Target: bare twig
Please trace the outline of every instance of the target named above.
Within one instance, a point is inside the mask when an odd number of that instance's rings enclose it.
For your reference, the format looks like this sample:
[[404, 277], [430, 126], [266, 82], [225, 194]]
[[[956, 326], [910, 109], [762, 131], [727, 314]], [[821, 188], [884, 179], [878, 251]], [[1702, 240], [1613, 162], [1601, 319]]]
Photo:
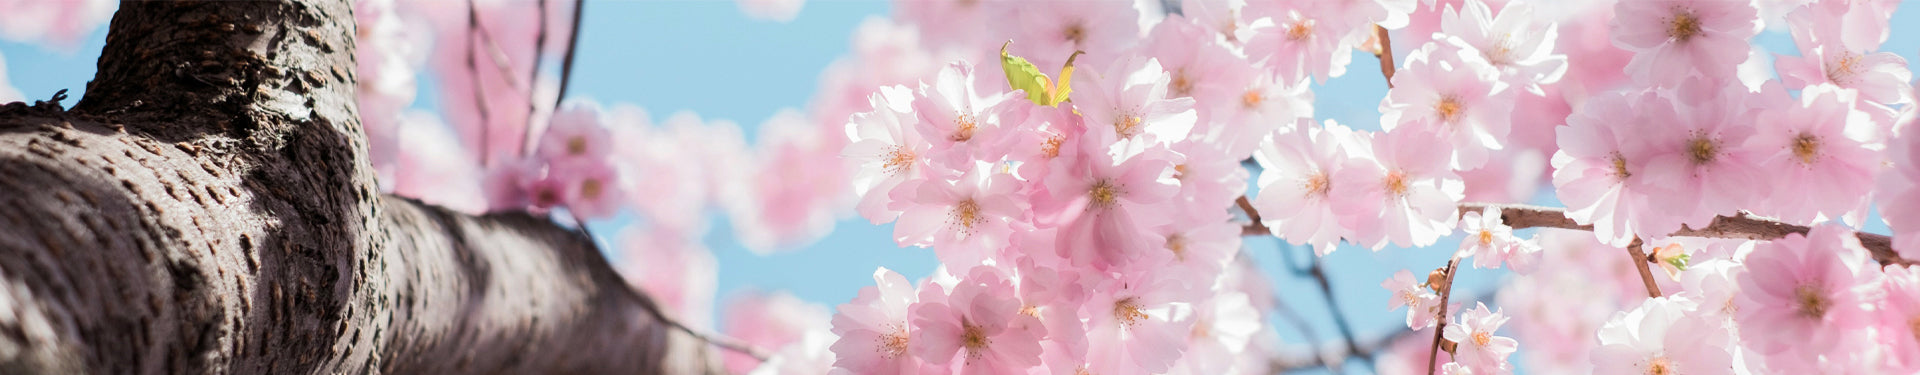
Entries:
[[1344, 313], [1339, 306], [1335, 295], [1331, 290], [1329, 279], [1317, 257], [1311, 257], [1309, 272], [1318, 285], [1330, 313], [1336, 323], [1336, 327], [1346, 342], [1350, 354], [1371, 362], [1372, 358], [1371, 353], [1363, 353], [1357, 345], [1356, 338], [1352, 331]]
[[1662, 295], [1655, 281], [1648, 265], [1650, 259], [1643, 250], [1643, 242], [1636, 238], [1627, 248], [1628, 251], [1640, 275], [1650, 297], [1659, 297]]
[[[1717, 216], [1706, 228], [1696, 229], [1684, 227], [1668, 236], [1758, 240], [1773, 240], [1797, 233], [1804, 235], [1810, 231], [1809, 227], [1782, 222], [1742, 212], [1734, 216]], [[1592, 226], [1581, 225], [1566, 217], [1564, 208], [1521, 205], [1474, 203], [1465, 203], [1460, 205], [1461, 212], [1478, 211], [1488, 207], [1499, 208], [1506, 224], [1516, 229], [1546, 227], [1592, 231]], [[1903, 265], [1914, 264], [1912, 260], [1904, 259], [1892, 248], [1890, 236], [1857, 231], [1856, 236], [1877, 262], [1886, 265], [1899, 264]]]
[[1379, 50], [1375, 55], [1379, 60], [1383, 77], [1390, 89], [1394, 86], [1391, 80], [1395, 73], [1394, 60], [1390, 39], [1387, 30], [1377, 25], [1374, 28], [1376, 38], [1378, 42]]
[[[548, 0], [538, 0], [537, 5], [538, 27], [535, 40], [532, 68], [527, 78], [529, 83], [535, 83], [528, 87], [537, 87], [545, 58], [541, 57], [544, 52], [548, 37]], [[530, 89], [527, 102], [528, 114], [525, 125], [527, 134], [523, 135], [521, 155], [526, 155], [531, 153], [530, 143], [525, 138], [530, 136], [531, 129], [535, 126], [534, 122], [538, 108], [537, 104], [538, 98], [531, 94], [534, 90]]]
[[[1742, 212], [1734, 216], [1718, 216], [1706, 228], [1696, 229], [1683, 227], [1667, 236], [1757, 240], [1773, 240], [1797, 233], [1804, 235], [1809, 232], [1810, 227], [1791, 224]], [[1592, 226], [1580, 224], [1565, 216], [1565, 208], [1510, 204], [1472, 203], [1461, 203], [1458, 208], [1459, 212], [1477, 212], [1489, 207], [1499, 209], [1505, 224], [1515, 229], [1534, 228], [1556, 228], [1589, 231], [1593, 230]], [[1910, 265], [1916, 262], [1901, 257], [1892, 247], [1890, 236], [1863, 232], [1856, 232], [1856, 236], [1877, 262], [1884, 265]], [[1270, 233], [1267, 227], [1258, 221], [1243, 224], [1243, 235], [1264, 235]]]
[[572, 17], [572, 29], [569, 34], [566, 50], [563, 60], [558, 92], [554, 104], [554, 108], [559, 108], [560, 101], [565, 98], [569, 87], [571, 73], [573, 69], [579, 38], [585, 0], [575, 0]]
[[491, 136], [491, 125], [488, 120], [488, 112], [477, 60], [476, 40], [479, 27], [477, 11], [477, 4], [469, 0], [468, 29], [466, 42], [467, 54], [466, 64], [473, 79], [473, 98], [482, 132], [480, 146], [475, 148], [481, 152], [481, 165], [486, 166], [490, 164], [491, 153], [487, 151]]
[[1433, 342], [1429, 354], [1428, 375], [1434, 375], [1438, 367], [1437, 359], [1444, 337], [1444, 329], [1447, 324], [1447, 318], [1451, 288], [1453, 282], [1456, 278], [1460, 258], [1456, 255], [1449, 260], [1444, 272], [1444, 281], [1435, 286], [1440, 294], [1439, 311], [1437, 315]]

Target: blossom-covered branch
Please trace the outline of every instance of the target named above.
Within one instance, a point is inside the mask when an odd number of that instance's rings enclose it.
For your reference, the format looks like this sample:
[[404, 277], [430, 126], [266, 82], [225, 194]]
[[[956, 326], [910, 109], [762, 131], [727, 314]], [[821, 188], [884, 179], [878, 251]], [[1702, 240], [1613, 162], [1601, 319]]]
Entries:
[[[1720, 216], [1715, 218], [1710, 225], [1699, 229], [1684, 227], [1668, 236], [1758, 240], [1770, 240], [1782, 238], [1790, 234], [1807, 234], [1810, 227], [1783, 222], [1742, 212], [1735, 216]], [[1553, 228], [1592, 231], [1593, 225], [1582, 225], [1567, 217], [1564, 208], [1514, 204], [1474, 203], [1459, 204], [1459, 212], [1478, 212], [1489, 207], [1498, 209], [1505, 223], [1514, 229], [1537, 228]], [[1869, 250], [1874, 260], [1884, 265], [1903, 265], [1914, 264], [1913, 260], [1902, 258], [1892, 247], [1891, 237], [1879, 234], [1859, 232], [1857, 236], [1862, 246]], [[1242, 235], [1264, 235], [1270, 233], [1268, 228], [1256, 219], [1260, 217], [1251, 205], [1241, 205], [1255, 221], [1243, 225]]]

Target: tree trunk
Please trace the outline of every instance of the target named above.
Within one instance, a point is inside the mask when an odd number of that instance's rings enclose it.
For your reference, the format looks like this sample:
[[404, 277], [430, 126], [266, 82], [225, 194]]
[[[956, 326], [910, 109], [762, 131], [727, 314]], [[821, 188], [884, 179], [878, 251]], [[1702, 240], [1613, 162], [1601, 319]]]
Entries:
[[94, 82], [72, 112], [51, 103], [0, 106], [0, 374], [309, 373], [686, 373], [716, 370], [705, 344], [663, 323], [651, 299], [624, 284], [588, 237], [526, 214], [466, 215], [377, 192], [355, 106], [354, 25], [345, 0], [257, 0], [204, 2], [125, 2], [115, 14]]

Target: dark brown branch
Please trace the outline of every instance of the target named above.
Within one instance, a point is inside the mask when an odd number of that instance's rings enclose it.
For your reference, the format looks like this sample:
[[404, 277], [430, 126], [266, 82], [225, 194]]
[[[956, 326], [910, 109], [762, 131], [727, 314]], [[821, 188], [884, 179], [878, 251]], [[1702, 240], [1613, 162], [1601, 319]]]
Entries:
[[[1806, 234], [1811, 228], [1752, 215], [1743, 212], [1734, 216], [1717, 216], [1707, 227], [1700, 229], [1684, 227], [1668, 236], [1756, 240], [1773, 240], [1792, 234]], [[1505, 224], [1515, 229], [1536, 228], [1553, 228], [1592, 231], [1593, 227], [1589, 225], [1582, 225], [1567, 217], [1563, 208], [1513, 204], [1463, 203], [1458, 206], [1458, 212], [1477, 212], [1490, 207], [1499, 209]], [[1863, 232], [1856, 232], [1856, 236], [1876, 261], [1883, 265], [1914, 264], [1913, 260], [1903, 259], [1892, 247], [1891, 238], [1886, 235]], [[1266, 235], [1270, 233], [1267, 227], [1257, 221], [1243, 224], [1243, 235]], [[1252, 216], [1257, 216], [1251, 206], [1241, 206]]]
[[710, 346], [660, 313], [651, 299], [627, 285], [586, 236], [522, 212], [472, 216], [378, 193], [355, 106], [354, 35], [350, 6], [345, 0], [126, 1], [114, 18], [96, 78], [76, 112], [17, 103], [0, 108], [0, 232], [0, 321], [0, 373], [202, 374], [215, 373], [696, 373], [720, 368]]
[[1643, 250], [1644, 243], [1636, 238], [1627, 248], [1632, 263], [1635, 265], [1649, 296], [1656, 298], [1662, 295], [1651, 271], [1648, 264], [1652, 260]]
[[1377, 39], [1379, 50], [1376, 55], [1380, 63], [1381, 70], [1384, 79], [1390, 89], [1394, 87], [1391, 80], [1395, 73], [1395, 64], [1388, 30], [1377, 25], [1374, 28], [1375, 39]]
[[1448, 322], [1448, 313], [1451, 288], [1453, 282], [1457, 277], [1458, 265], [1460, 258], [1456, 256], [1451, 258], [1444, 269], [1443, 280], [1434, 286], [1440, 295], [1439, 308], [1436, 318], [1435, 331], [1432, 346], [1429, 353], [1428, 370], [1429, 375], [1435, 374], [1438, 367], [1437, 357], [1444, 340], [1444, 329]]
[[[1756, 240], [1773, 240], [1792, 234], [1806, 235], [1811, 228], [1752, 215], [1743, 212], [1733, 216], [1717, 216], [1707, 227], [1700, 229], [1684, 227], [1668, 236]], [[1592, 226], [1581, 225], [1566, 217], [1564, 208], [1523, 205], [1472, 203], [1462, 203], [1460, 207], [1461, 212], [1478, 211], [1488, 207], [1496, 207], [1501, 211], [1504, 223], [1516, 229], [1529, 228], [1559, 228], [1592, 231]], [[1903, 259], [1892, 247], [1890, 236], [1863, 232], [1857, 232], [1856, 236], [1876, 261], [1884, 265], [1903, 264], [1913, 264], [1912, 260]]]

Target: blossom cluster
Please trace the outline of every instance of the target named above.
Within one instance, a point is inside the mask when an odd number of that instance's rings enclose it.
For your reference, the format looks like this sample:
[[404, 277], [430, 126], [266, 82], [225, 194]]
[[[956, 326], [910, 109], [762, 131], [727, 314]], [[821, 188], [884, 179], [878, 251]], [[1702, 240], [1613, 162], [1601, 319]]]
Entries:
[[[470, 212], [521, 210], [565, 212], [581, 221], [637, 213], [617, 252], [630, 279], [695, 328], [712, 324], [713, 258], [699, 243], [714, 209], [725, 214], [740, 241], [759, 252], [807, 243], [847, 214], [892, 226], [897, 245], [930, 249], [943, 267], [921, 281], [881, 268], [857, 298], [829, 312], [777, 293], [732, 298], [721, 319], [730, 335], [776, 351], [766, 363], [730, 353], [728, 370], [770, 373], [1264, 373], [1277, 346], [1268, 318], [1276, 297], [1239, 249], [1247, 227], [1326, 255], [1343, 244], [1371, 248], [1431, 246], [1460, 233], [1459, 264], [1515, 271], [1493, 305], [1444, 300], [1436, 284], [1404, 269], [1382, 284], [1411, 328], [1447, 339], [1443, 373], [1504, 374], [1520, 365], [1543, 372], [1762, 373], [1919, 370], [1920, 277], [1903, 265], [1878, 266], [1853, 234], [1878, 206], [1903, 257], [1920, 260], [1920, 140], [1905, 133], [1917, 114], [1907, 61], [1882, 50], [1895, 2], [1875, 0], [1639, 0], [1550, 2], [1535, 0], [1205, 0], [1122, 2], [898, 1], [892, 19], [869, 19], [855, 31], [851, 53], [825, 70], [811, 104], [766, 118], [753, 145], [733, 123], [680, 112], [658, 120], [641, 108], [576, 99], [560, 104], [552, 68], [569, 5], [476, 1], [470, 13], [437, 11], [404, 1], [356, 0], [360, 114], [382, 189]], [[1313, 86], [1350, 73], [1362, 53], [1379, 54], [1390, 89], [1379, 102], [1379, 129], [1315, 116]], [[1461, 202], [1526, 202], [1545, 186], [1587, 232], [1544, 231], [1523, 239], [1497, 209], [1461, 211]], [[96, 13], [88, 1], [53, 7], [23, 3], [12, 8], [57, 15], [1, 24], [0, 38], [69, 38]], [[1814, 229], [1773, 241], [1703, 240], [1668, 235], [1739, 215], [1766, 217]], [[1642, 298], [1643, 279], [1619, 248], [1639, 242], [1664, 272], [1652, 282], [1665, 296]], [[743, 0], [738, 5], [755, 18], [790, 20], [803, 2]], [[1765, 29], [1790, 34], [1796, 54], [1769, 56], [1748, 43]], [[1428, 346], [1413, 340], [1386, 353], [1424, 372]], [[413, 109], [425, 71], [433, 71], [438, 113]]]

